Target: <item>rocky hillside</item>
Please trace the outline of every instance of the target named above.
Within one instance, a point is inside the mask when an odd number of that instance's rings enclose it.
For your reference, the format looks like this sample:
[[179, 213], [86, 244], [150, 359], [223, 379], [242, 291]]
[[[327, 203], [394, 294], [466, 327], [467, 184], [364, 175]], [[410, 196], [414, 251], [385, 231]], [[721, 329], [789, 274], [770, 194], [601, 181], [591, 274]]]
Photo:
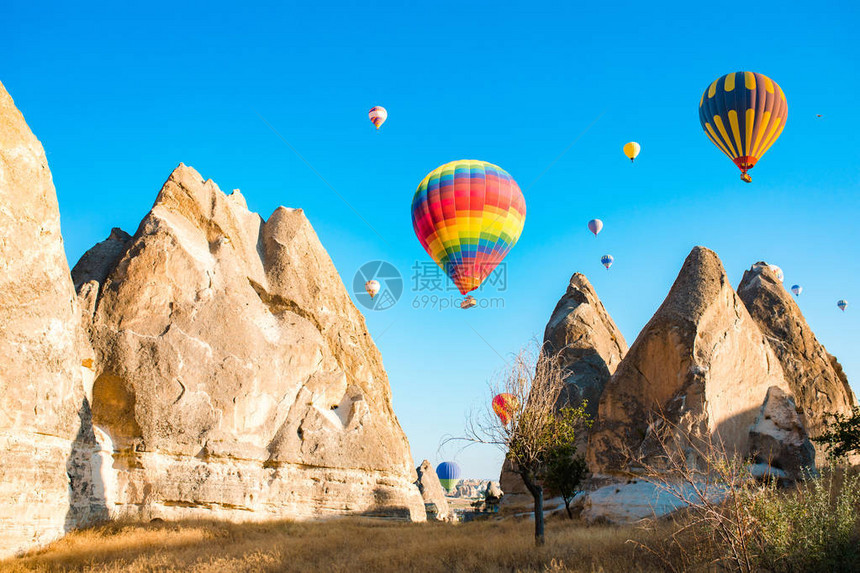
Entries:
[[310, 517], [350, 513], [424, 520], [425, 514], [407, 442], [392, 409], [390, 390], [381, 358], [324, 248], [301, 210], [278, 208], [266, 221], [248, 209], [239, 191], [227, 195], [192, 169], [181, 164], [168, 179], [134, 236], [117, 229], [82, 257], [71, 276], [63, 250], [57, 200], [44, 150], [0, 85], [0, 356], [4, 362], [0, 389], [0, 557], [46, 542], [76, 527], [107, 518], [206, 517], [239, 520]]
[[79, 328], [78, 309], [63, 247], [57, 198], [44, 150], [0, 83], [0, 360], [3, 364], [0, 385], [0, 557], [55, 538], [76, 525], [101, 515], [90, 516], [91, 481], [89, 474], [91, 431], [89, 424], [90, 405], [85, 392], [88, 350]]
[[[669, 512], [676, 506], [660, 498], [659, 488], [630, 478], [643, 471], [643, 465], [652, 469], [662, 467], [667, 453], [692, 466], [703, 467], [702, 453], [712, 444], [750, 459], [754, 471], [793, 481], [816, 467], [816, 452], [809, 437], [819, 435], [830, 413], [848, 412], [856, 400], [837, 360], [818, 342], [797, 305], [766, 264], [760, 261], [745, 273], [736, 294], [716, 253], [698, 246], [688, 256], [665, 300], [629, 350], [590, 285], [582, 275], [575, 275], [547, 324], [544, 347], [560, 355], [569, 373], [567, 398], [574, 400], [599, 398], [585, 456], [594, 475], [588, 485], [593, 491], [579, 500], [586, 520], [630, 521], [653, 515], [656, 507]], [[501, 476], [508, 503], [528, 501], [520, 479], [505, 466]]]
[[210, 180], [206, 181], [192, 168], [180, 165], [170, 176], [133, 237], [117, 230], [86, 254], [72, 272], [96, 358], [92, 409], [94, 426], [112, 443], [114, 475], [105, 501], [114, 516], [171, 518], [212, 516], [233, 519], [261, 519], [269, 517], [310, 517], [341, 513], [384, 513], [420, 520], [424, 513], [407, 442], [392, 409], [390, 391], [380, 356], [333, 265], [301, 209], [278, 208], [266, 221], [249, 210], [239, 190], [227, 196]]

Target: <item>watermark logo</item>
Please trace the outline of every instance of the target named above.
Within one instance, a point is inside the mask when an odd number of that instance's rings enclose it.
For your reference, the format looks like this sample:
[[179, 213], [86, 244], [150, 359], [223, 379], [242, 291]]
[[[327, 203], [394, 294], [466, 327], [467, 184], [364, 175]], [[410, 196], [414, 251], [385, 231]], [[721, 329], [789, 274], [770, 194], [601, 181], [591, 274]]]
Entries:
[[[402, 295], [404, 286], [402, 276], [395, 266], [385, 261], [371, 261], [361, 266], [355, 274], [353, 282], [353, 293], [357, 301], [363, 306], [371, 310], [380, 311], [392, 308], [398, 301]], [[379, 284], [379, 292], [372, 298], [366, 289], [366, 282], [376, 280]]]

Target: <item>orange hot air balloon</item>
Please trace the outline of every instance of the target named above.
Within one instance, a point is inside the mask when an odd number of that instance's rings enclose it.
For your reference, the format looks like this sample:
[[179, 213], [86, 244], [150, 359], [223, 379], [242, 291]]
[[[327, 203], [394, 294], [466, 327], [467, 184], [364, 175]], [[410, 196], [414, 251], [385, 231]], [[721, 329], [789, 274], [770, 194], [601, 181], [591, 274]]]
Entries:
[[712, 143], [731, 159], [741, 171], [741, 179], [750, 183], [751, 178], [748, 172], [781, 135], [787, 119], [787, 99], [779, 85], [762, 74], [751, 72], [736, 72], [720, 77], [706, 88], [700, 100], [699, 115], [701, 126]]
[[492, 408], [503, 424], [507, 425], [512, 419], [519, 406], [517, 398], [513, 394], [507, 393], [503, 393], [495, 396], [492, 401]]

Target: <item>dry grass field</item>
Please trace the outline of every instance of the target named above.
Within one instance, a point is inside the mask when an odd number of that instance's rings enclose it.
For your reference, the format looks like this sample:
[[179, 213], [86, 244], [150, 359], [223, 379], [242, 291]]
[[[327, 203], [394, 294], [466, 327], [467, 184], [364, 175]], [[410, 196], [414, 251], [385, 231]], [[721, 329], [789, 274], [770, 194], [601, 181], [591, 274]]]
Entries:
[[628, 541], [631, 537], [654, 536], [653, 532], [633, 528], [587, 527], [564, 520], [551, 520], [548, 526], [546, 547], [534, 548], [532, 522], [511, 520], [467, 523], [458, 525], [397, 523], [378, 520], [346, 518], [323, 522], [303, 523], [286, 521], [262, 524], [235, 524], [202, 521], [169, 523], [133, 524], [115, 523], [73, 533], [43, 549], [18, 558], [0, 562], [0, 572], [90, 571], [97, 572], [249, 572], [266, 571], [337, 572], [376, 571], [469, 572], [594, 571], [619, 572], [664, 570], [659, 560]]

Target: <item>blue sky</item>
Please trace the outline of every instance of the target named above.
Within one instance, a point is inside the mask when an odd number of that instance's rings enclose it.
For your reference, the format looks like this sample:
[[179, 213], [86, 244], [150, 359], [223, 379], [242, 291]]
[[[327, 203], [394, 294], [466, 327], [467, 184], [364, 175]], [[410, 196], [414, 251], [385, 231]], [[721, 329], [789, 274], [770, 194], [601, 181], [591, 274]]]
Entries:
[[[438, 449], [441, 436], [461, 433], [466, 412], [487, 398], [487, 380], [519, 346], [540, 335], [572, 272], [585, 272], [630, 344], [662, 301], [689, 250], [698, 243], [718, 252], [735, 287], [745, 269], [761, 258], [784, 268], [787, 284], [802, 283], [801, 307], [820, 340], [840, 359], [856, 391], [860, 389], [860, 267], [858, 261], [860, 198], [860, 142], [858, 6], [847, 2], [727, 5], [645, 2], [584, 5], [534, 2], [511, 8], [496, 2], [398, 4], [368, 3], [242, 3], [214, 1], [188, 8], [154, 1], [139, 5], [18, 2], [6, 7], [0, 27], [0, 78], [46, 148], [59, 197], [67, 255], [72, 264], [115, 225], [133, 233], [171, 170], [182, 161], [228, 190], [241, 187], [251, 208], [266, 217], [279, 205], [304, 208], [348, 287], [361, 264], [382, 258], [398, 266], [407, 281], [403, 297], [393, 309], [365, 314], [390, 376], [396, 412], [409, 438], [415, 461], [457, 459], [468, 477], [497, 477], [502, 455], [490, 448]], [[444, 310], [412, 309], [411, 266], [428, 258], [413, 235], [409, 211], [412, 194], [427, 171], [460, 157], [488, 160], [508, 170], [524, 190], [529, 211], [522, 238], [507, 259], [508, 282], [501, 309]], [[696, 113], [700, 94], [718, 76], [737, 70], [756, 70], [778, 81], [788, 97], [789, 115], [784, 134], [752, 172], [753, 184], [741, 183], [736, 168], [703, 136]], [[384, 104], [391, 116], [378, 134], [368, 122], [367, 109]], [[336, 195], [261, 119], [271, 124], [337, 191]], [[634, 139], [643, 147], [635, 166], [622, 155], [621, 146]], [[598, 240], [589, 235], [584, 224], [595, 216], [607, 224]], [[598, 263], [604, 252], [617, 259], [608, 273]], [[839, 297], [857, 302], [843, 314], [834, 306]]]

